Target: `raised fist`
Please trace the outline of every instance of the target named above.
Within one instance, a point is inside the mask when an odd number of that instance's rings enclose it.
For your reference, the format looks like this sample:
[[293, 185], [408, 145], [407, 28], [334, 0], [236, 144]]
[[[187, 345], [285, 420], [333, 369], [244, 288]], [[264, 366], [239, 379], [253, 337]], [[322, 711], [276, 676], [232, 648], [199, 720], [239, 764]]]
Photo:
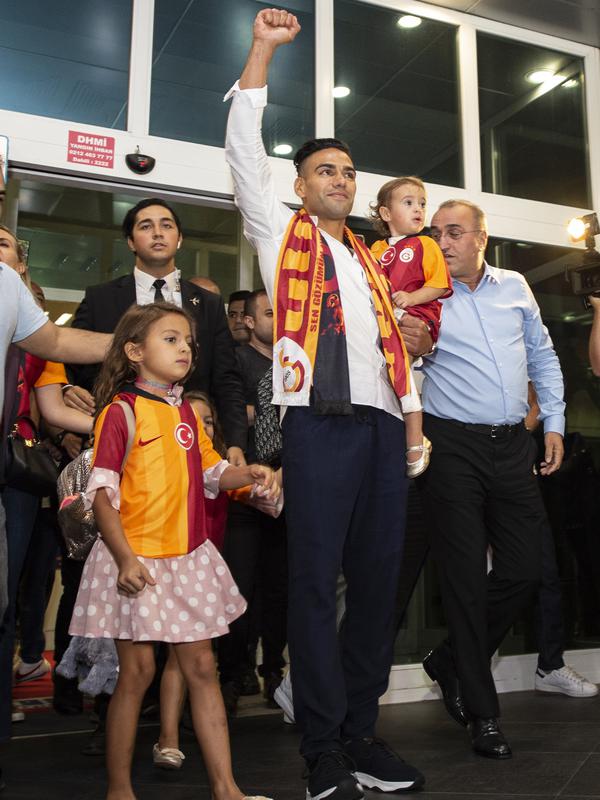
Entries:
[[258, 13], [254, 23], [253, 32], [254, 40], [267, 42], [276, 46], [291, 43], [301, 29], [296, 16], [284, 10], [274, 9], [264, 9]]

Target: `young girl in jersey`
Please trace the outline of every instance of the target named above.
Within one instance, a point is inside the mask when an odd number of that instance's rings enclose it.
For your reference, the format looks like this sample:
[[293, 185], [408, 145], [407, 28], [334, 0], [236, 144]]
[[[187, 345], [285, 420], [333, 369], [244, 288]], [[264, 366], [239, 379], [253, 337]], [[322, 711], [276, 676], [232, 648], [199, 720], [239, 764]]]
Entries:
[[213, 448], [189, 402], [182, 400], [182, 383], [192, 366], [195, 349], [190, 318], [181, 308], [165, 303], [130, 307], [117, 326], [112, 344], [99, 377], [95, 395], [100, 413], [96, 423], [93, 462], [85, 497], [93, 508], [100, 534], [85, 564], [70, 630], [73, 635], [114, 638], [121, 668], [107, 716], [108, 800], [136, 800], [131, 783], [131, 764], [142, 699], [155, 671], [153, 642], [171, 642], [188, 687], [195, 732], [201, 746], [214, 800], [241, 800], [244, 796], [233, 779], [226, 718], [213, 658], [211, 639], [228, 632], [228, 624], [245, 612], [246, 605], [218, 551], [206, 537], [204, 496], [254, 483], [267, 495], [276, 497], [279, 490], [270, 469], [262, 466], [235, 467], [228, 464]]
[[[405, 313], [417, 316], [427, 324], [435, 343], [440, 325], [441, 307], [439, 300], [452, 294], [451, 279], [440, 248], [431, 238], [418, 235], [425, 225], [426, 201], [425, 187], [420, 178], [407, 176], [390, 180], [379, 189], [376, 202], [371, 204], [371, 219], [376, 230], [387, 238], [373, 243], [371, 250], [381, 263], [390, 281], [397, 320]], [[428, 467], [431, 444], [423, 434], [421, 403], [414, 389], [412, 393], [401, 401], [406, 428], [407, 450], [407, 475], [412, 478], [419, 475]], [[414, 386], [414, 375], [411, 375], [411, 386]]]

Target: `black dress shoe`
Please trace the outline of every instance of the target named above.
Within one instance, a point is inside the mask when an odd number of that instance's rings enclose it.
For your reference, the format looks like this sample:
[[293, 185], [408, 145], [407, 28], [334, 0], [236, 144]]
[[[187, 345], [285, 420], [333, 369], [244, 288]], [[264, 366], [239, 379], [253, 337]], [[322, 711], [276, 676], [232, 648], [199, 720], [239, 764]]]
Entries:
[[473, 718], [470, 724], [470, 728], [473, 750], [479, 755], [490, 758], [499, 759], [508, 759], [512, 757], [512, 752], [504, 736], [498, 726], [497, 718]]
[[467, 727], [470, 717], [464, 705], [456, 672], [451, 659], [441, 655], [438, 650], [432, 650], [423, 661], [423, 668], [432, 681], [437, 682], [441, 690], [445, 707], [450, 716], [463, 727]]

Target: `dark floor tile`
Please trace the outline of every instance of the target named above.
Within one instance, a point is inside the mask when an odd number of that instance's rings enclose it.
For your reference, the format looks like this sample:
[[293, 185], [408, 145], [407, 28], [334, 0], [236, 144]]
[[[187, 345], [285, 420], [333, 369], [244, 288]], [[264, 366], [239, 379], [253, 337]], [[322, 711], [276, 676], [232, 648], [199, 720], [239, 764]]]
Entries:
[[519, 722], [513, 721], [502, 721], [502, 729], [515, 753], [529, 751], [550, 753], [555, 752], [589, 753], [600, 747], [600, 716], [596, 724], [577, 722], [561, 723], [557, 722], [533, 723], [526, 721]]
[[571, 780], [562, 790], [560, 797], [570, 796], [595, 797], [600, 797], [600, 755], [590, 755]]
[[[531, 692], [500, 696], [503, 713], [501, 724], [516, 756], [509, 762], [492, 762], [472, 754], [467, 731], [449, 719], [440, 701], [382, 707], [378, 731], [403, 757], [426, 774], [426, 790], [415, 795], [415, 800], [457, 800], [464, 797], [468, 800], [549, 800], [562, 791], [561, 799], [600, 800], [600, 703], [595, 700], [579, 700], [535, 694]], [[68, 718], [49, 713], [41, 714], [15, 729], [19, 736], [0, 755], [8, 786], [1, 800], [104, 800], [106, 778], [103, 759], [83, 756], [81, 751], [92, 727], [87, 717]], [[303, 763], [298, 753], [300, 735], [296, 727], [283, 725], [280, 714], [232, 719], [230, 728], [235, 774], [245, 792], [266, 794], [279, 800], [298, 800], [304, 796]], [[134, 783], [142, 800], [197, 800], [208, 797], [207, 777], [194, 735], [183, 731], [180, 744], [187, 757], [181, 772], [158, 771], [151, 762], [151, 751], [159, 730], [156, 724], [146, 724], [139, 730], [133, 773]], [[381, 795], [369, 793], [369, 800], [383, 800]], [[68, 735], [50, 735], [65, 731]]]
[[436, 793], [501, 794], [515, 796], [527, 794], [554, 797], [574, 776], [586, 758], [585, 754], [561, 753], [544, 754], [528, 752], [515, 754], [511, 760], [497, 761], [480, 757], [470, 752], [465, 752], [460, 759], [446, 752], [404, 753], [408, 761], [415, 764], [425, 775], [427, 791]]
[[[426, 789], [412, 795], [402, 796], [414, 798], [414, 800], [544, 800], [555, 795], [523, 794], [495, 794], [483, 793], [473, 794], [468, 791], [458, 793], [434, 792], [429, 792]], [[367, 800], [382, 800], [382, 795], [374, 792], [366, 792]], [[394, 800], [399, 800], [397, 795]], [[590, 798], [585, 799], [590, 800]]]
[[584, 722], [597, 723], [600, 719], [600, 695], [590, 698], [571, 698], [564, 695], [535, 692], [511, 692], [499, 696], [503, 722], [516, 720], [522, 722]]

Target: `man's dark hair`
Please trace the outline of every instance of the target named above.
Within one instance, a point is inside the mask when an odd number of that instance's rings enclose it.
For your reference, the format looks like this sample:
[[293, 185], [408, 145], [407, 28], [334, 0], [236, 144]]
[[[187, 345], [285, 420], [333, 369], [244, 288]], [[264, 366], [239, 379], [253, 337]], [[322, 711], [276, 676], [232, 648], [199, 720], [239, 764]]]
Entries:
[[128, 210], [123, 220], [122, 227], [122, 231], [125, 239], [132, 238], [133, 231], [137, 215], [141, 211], [146, 208], [152, 206], [162, 206], [170, 212], [174, 220], [179, 233], [182, 234], [181, 222], [175, 210], [165, 201], [159, 198], [147, 198], [140, 201], [134, 206]]
[[248, 290], [239, 290], [231, 293], [228, 300], [228, 306], [233, 302], [237, 302], [241, 301], [245, 302], [250, 295], [252, 293]]
[[255, 319], [256, 317], [256, 311], [257, 299], [262, 296], [266, 296], [267, 294], [266, 290], [263, 288], [252, 291], [245, 300], [244, 311], [245, 316], [249, 316]]
[[293, 162], [299, 175], [300, 173], [300, 168], [304, 160], [314, 153], [326, 149], [338, 149], [344, 152], [352, 159], [352, 155], [349, 146], [344, 142], [335, 138], [319, 138], [313, 139], [306, 142], [299, 148], [294, 156]]

